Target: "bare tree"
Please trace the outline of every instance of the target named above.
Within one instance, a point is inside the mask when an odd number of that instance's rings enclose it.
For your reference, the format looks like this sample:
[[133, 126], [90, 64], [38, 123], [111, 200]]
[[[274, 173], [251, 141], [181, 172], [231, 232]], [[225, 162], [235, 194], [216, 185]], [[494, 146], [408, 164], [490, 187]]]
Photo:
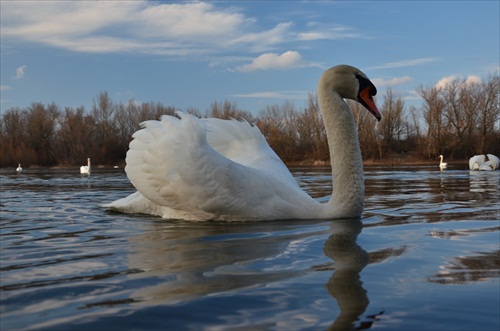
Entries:
[[424, 88], [423, 86], [416, 87], [418, 94], [424, 99], [423, 114], [425, 122], [427, 125], [427, 134], [426, 138], [427, 142], [426, 155], [429, 158], [439, 154], [444, 145], [445, 127], [445, 122], [443, 118], [443, 111], [445, 107], [445, 102], [439, 92], [438, 87], [430, 87]]
[[253, 122], [253, 117], [251, 113], [247, 111], [244, 111], [238, 108], [236, 102], [231, 102], [226, 100], [223, 102], [213, 102], [210, 107], [209, 112], [208, 110], [205, 117], [210, 117], [224, 119], [228, 119], [245, 120], [248, 122]]
[[46, 107], [40, 103], [33, 103], [28, 109], [26, 120], [26, 139], [27, 145], [35, 151], [37, 155], [37, 164], [46, 165], [54, 164], [55, 160], [53, 152], [53, 146], [56, 129], [56, 121], [59, 115], [59, 107], [53, 103]]
[[295, 125], [298, 136], [298, 150], [302, 158], [311, 158], [315, 160], [327, 160], [329, 156], [329, 151], [325, 128], [322, 119], [317, 97], [314, 93], [309, 93], [306, 106], [303, 111], [297, 114], [297, 120], [295, 121]]
[[378, 131], [382, 139], [382, 157], [388, 156], [393, 151], [399, 152], [401, 149], [401, 142], [404, 137], [403, 136], [405, 129], [405, 125], [403, 117], [404, 107], [404, 100], [396, 93], [394, 89], [388, 88], [384, 97], [384, 101], [381, 108], [381, 112], [383, 120], [378, 124]]
[[[481, 90], [481, 98], [479, 106], [478, 131], [478, 139], [479, 143], [473, 153], [485, 154], [483, 153], [496, 153], [497, 155], [500, 150], [498, 142], [500, 138], [500, 78], [498, 72], [489, 76], [487, 80], [483, 82]], [[495, 132], [495, 125], [499, 126]]]
[[270, 145], [281, 158], [286, 161], [293, 161], [297, 159], [296, 151], [298, 143], [298, 134], [296, 130], [295, 122], [297, 121], [297, 113], [293, 104], [286, 100], [283, 105], [275, 105], [267, 106], [262, 110], [260, 112], [256, 123]]
[[92, 155], [88, 155], [98, 162], [105, 162], [106, 159], [113, 159], [118, 158], [120, 154], [120, 150], [116, 144], [117, 130], [116, 126], [113, 120], [113, 115], [116, 108], [106, 91], [98, 93], [97, 100], [94, 100], [91, 113], [95, 122], [95, 126], [94, 131], [95, 135], [91, 141], [93, 144]]
[[57, 146], [58, 163], [67, 164], [77, 164], [83, 161], [88, 155], [91, 155], [91, 148], [93, 144], [90, 143], [92, 139], [92, 133], [94, 126], [94, 120], [92, 116], [86, 115], [84, 107], [78, 107], [76, 110], [67, 106], [58, 120], [59, 126]]
[[27, 139], [26, 123], [27, 111], [19, 108], [12, 108], [2, 115], [0, 125], [0, 166], [13, 166], [20, 162], [24, 164], [35, 163], [37, 162], [36, 152], [27, 146], [26, 137]]

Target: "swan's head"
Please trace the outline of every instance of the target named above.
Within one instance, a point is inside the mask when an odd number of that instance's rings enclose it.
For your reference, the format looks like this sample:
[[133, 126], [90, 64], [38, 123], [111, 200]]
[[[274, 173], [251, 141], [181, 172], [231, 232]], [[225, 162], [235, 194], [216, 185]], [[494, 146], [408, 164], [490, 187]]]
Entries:
[[321, 77], [318, 86], [318, 94], [321, 91], [330, 92], [335, 91], [343, 98], [357, 101], [361, 104], [380, 121], [381, 115], [373, 99], [377, 92], [376, 87], [362, 71], [354, 67], [347, 65], [338, 65], [326, 70]]

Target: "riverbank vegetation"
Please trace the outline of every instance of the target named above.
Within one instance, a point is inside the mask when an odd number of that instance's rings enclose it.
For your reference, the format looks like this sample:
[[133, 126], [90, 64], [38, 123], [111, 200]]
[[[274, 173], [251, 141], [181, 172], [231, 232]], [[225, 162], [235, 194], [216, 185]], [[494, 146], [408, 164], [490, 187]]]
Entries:
[[[422, 101], [420, 108], [406, 106], [403, 98], [392, 88], [376, 101], [383, 118], [379, 123], [358, 103], [349, 101], [358, 127], [359, 137], [364, 160], [371, 161], [399, 159], [408, 154], [414, 160], [435, 160], [439, 154], [444, 154], [447, 160], [465, 159], [473, 155], [487, 153], [500, 155], [500, 80], [497, 72], [480, 81], [456, 79], [443, 86], [420, 86], [416, 89]], [[19, 161], [25, 166], [35, 165], [46, 166], [82, 165], [89, 156], [94, 164], [112, 164], [123, 163], [131, 136], [139, 128], [142, 121], [156, 119], [165, 114], [174, 115], [176, 107], [166, 106], [159, 102], [138, 103], [131, 99], [128, 103], [115, 103], [104, 90], [95, 97], [91, 109], [63, 107], [53, 103], [47, 105], [35, 102], [25, 108], [11, 108], [2, 115], [0, 121], [0, 167], [15, 166]], [[256, 115], [239, 108], [236, 103], [228, 101], [213, 102], [205, 113], [193, 108], [182, 110], [202, 117], [233, 118], [250, 122], [258, 126], [271, 146], [284, 161], [290, 163], [305, 162], [321, 164], [329, 158], [325, 131], [316, 97], [312, 92], [301, 109], [291, 102], [266, 106]]]

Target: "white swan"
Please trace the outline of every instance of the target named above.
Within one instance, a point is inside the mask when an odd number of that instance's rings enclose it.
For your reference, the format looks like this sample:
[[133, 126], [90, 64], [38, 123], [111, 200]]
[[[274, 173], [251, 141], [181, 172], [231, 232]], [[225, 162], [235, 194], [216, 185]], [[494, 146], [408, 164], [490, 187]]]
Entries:
[[17, 172], [22, 172], [23, 169], [22, 168], [20, 163], [18, 163], [18, 167], [16, 169]]
[[[500, 159], [496, 156], [492, 154], [488, 154], [486, 155], [482, 154], [480, 155], [476, 155], [470, 158], [469, 161], [469, 169], [472, 170], [476, 170], [489, 171], [499, 169], [500, 165]], [[487, 155], [487, 160], [486, 158]]]
[[440, 160], [440, 165], [439, 163], [440, 170], [448, 169], [447, 168], [447, 163], [444, 163], [443, 160], [444, 159], [443, 155], [441, 155], [439, 156]]
[[89, 157], [87, 160], [88, 163], [87, 166], [81, 166], [80, 169], [80, 173], [83, 174], [90, 174], [91, 170], [91, 160]]
[[166, 218], [193, 220], [228, 220], [235, 221], [289, 219], [348, 218], [359, 217], [363, 211], [364, 199], [363, 165], [355, 122], [351, 111], [343, 98], [357, 100], [379, 120], [381, 116], [372, 98], [376, 93], [376, 88], [360, 70], [345, 64], [326, 70], [318, 82], [318, 97], [330, 149], [333, 184], [333, 191], [330, 200], [323, 204], [312, 198], [301, 189], [287, 168], [267, 143], [257, 126], [233, 120], [201, 119], [179, 112], [180, 119], [172, 116], [162, 116], [160, 121], [149, 121], [142, 123], [143, 128], [134, 134], [126, 159], [127, 164], [125, 168], [128, 177], [138, 192], [104, 206], [110, 209], [130, 213], [143, 213], [156, 215]]

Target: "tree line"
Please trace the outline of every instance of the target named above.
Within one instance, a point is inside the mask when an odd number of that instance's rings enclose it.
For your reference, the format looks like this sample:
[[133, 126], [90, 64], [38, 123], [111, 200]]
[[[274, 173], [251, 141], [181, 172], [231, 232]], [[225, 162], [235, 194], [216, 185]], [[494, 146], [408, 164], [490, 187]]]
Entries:
[[[410, 155], [419, 159], [434, 159], [441, 153], [449, 159], [464, 159], [476, 154], [500, 154], [500, 80], [498, 74], [492, 74], [481, 81], [471, 82], [464, 79], [456, 79], [443, 86], [420, 86], [416, 89], [423, 102], [420, 108], [406, 106], [403, 98], [393, 89], [388, 89], [378, 102], [383, 121], [377, 122], [359, 103], [348, 101], [357, 123], [362, 152], [365, 160], [381, 160]], [[97, 95], [90, 110], [83, 108], [61, 107], [54, 103], [46, 105], [36, 102], [25, 108], [11, 108], [2, 115], [0, 121], [0, 167], [14, 166], [19, 162], [25, 165], [55, 166], [78, 165], [90, 157], [94, 164], [110, 165], [123, 162], [133, 133], [140, 128], [140, 123], [146, 120], [157, 119], [162, 115], [175, 115], [176, 108], [159, 102], [138, 103], [131, 99], [128, 103], [114, 103], [107, 92], [103, 91]], [[239, 108], [235, 102], [225, 101], [212, 103], [204, 113], [192, 108], [183, 110], [199, 117], [245, 120], [258, 126], [272, 147], [285, 162], [311, 161], [327, 161], [329, 150], [316, 96], [311, 92], [302, 108], [290, 102], [265, 106], [257, 115]]]

